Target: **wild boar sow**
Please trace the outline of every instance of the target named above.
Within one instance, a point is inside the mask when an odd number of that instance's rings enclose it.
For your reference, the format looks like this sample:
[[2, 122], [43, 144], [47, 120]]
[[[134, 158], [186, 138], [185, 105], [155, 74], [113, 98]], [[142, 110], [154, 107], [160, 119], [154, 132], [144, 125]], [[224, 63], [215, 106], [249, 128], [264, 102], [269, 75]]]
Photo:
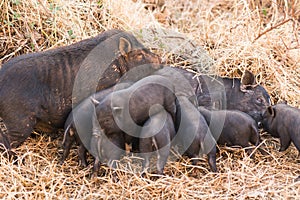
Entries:
[[[153, 63], [153, 70], [159, 67], [160, 60], [158, 56], [145, 49], [143, 45], [137, 41], [133, 35], [119, 30], [109, 30], [93, 38], [87, 39], [69, 46], [57, 48], [52, 50], [24, 55], [14, 58], [9, 61], [4, 63], [0, 71], [0, 116], [1, 120], [0, 141], [8, 150], [21, 144], [31, 133], [35, 129], [44, 129], [45, 132], [54, 130], [57, 128], [62, 128], [69, 112], [71, 111], [72, 103], [75, 105], [92, 93], [109, 87], [115, 84], [120, 78], [124, 74], [132, 68], [148, 63]], [[76, 97], [72, 99], [74, 85], [77, 80]], [[90, 81], [92, 75], [97, 78], [96, 82]]]

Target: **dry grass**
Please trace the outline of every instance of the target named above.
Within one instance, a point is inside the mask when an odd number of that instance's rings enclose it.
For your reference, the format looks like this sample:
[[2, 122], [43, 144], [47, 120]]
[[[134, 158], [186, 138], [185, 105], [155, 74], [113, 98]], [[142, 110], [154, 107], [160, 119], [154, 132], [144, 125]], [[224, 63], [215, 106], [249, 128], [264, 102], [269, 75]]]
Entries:
[[[17, 55], [46, 49], [72, 43], [112, 28], [118, 28], [134, 32], [139, 39], [148, 47], [160, 54], [169, 64], [202, 70], [204, 66], [208, 66], [206, 71], [224, 76], [240, 77], [240, 71], [248, 69], [257, 74], [257, 81], [264, 85], [272, 97], [273, 102], [284, 99], [290, 104], [299, 107], [300, 77], [300, 1], [274, 0], [270, 1], [242, 0], [210, 0], [200, 1], [166, 0], [165, 9], [151, 11], [143, 9], [143, 3], [124, 0], [114, 1], [85, 1], [81, 0], [59, 1], [31, 0], [27, 1], [15, 0], [0, 0], [0, 61], [3, 62]], [[84, 170], [78, 166], [75, 149], [72, 150], [70, 158], [63, 166], [59, 165], [61, 137], [53, 140], [42, 134], [30, 139], [16, 150], [21, 160], [19, 166], [13, 165], [1, 156], [0, 169], [0, 198], [11, 199], [114, 199], [118, 198], [129, 199], [261, 199], [296, 199], [300, 197], [300, 184], [293, 181], [300, 173], [297, 157], [298, 152], [294, 146], [282, 153], [278, 152], [279, 141], [266, 136], [264, 141], [268, 147], [269, 155], [256, 154], [254, 161], [246, 157], [243, 150], [226, 148], [221, 148], [217, 163], [220, 172], [216, 175], [207, 171], [208, 167], [204, 160], [196, 167], [192, 167], [185, 161], [180, 162], [170, 161], [166, 167], [166, 176], [155, 181], [142, 178], [135, 171], [141, 166], [137, 159], [125, 157], [120, 164], [119, 182], [113, 183], [109, 175], [89, 179], [90, 168]]]

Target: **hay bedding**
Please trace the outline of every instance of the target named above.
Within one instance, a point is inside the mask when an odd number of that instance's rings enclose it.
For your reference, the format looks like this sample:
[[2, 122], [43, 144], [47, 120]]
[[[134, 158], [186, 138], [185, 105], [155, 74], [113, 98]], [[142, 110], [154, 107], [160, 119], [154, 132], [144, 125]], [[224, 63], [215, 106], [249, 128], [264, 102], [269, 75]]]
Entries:
[[[257, 75], [257, 81], [265, 86], [272, 97], [273, 102], [284, 99], [291, 105], [299, 107], [300, 53], [299, 25], [300, 21], [300, 0], [286, 1], [282, 0], [272, 1], [241, 0], [199, 1], [166, 0], [164, 9], [145, 10], [143, 2], [119, 1], [56, 1], [32, 0], [28, 1], [10, 0], [1, 0], [0, 5], [0, 21], [1, 25], [0, 38], [0, 58], [1, 62], [20, 54], [47, 49], [75, 42], [104, 30], [116, 28], [132, 31], [148, 47], [162, 56], [169, 64], [191, 68], [201, 71], [204, 66], [208, 66], [205, 72], [231, 77], [240, 77], [240, 72], [248, 68]], [[72, 149], [69, 159], [61, 167], [58, 163], [61, 151], [61, 137], [54, 139], [42, 134], [29, 139], [15, 151], [20, 158], [18, 166], [10, 163], [0, 155], [0, 198], [7, 199], [117, 199], [213, 199], [297, 199], [300, 195], [300, 186], [293, 181], [300, 173], [296, 148], [292, 145], [286, 152], [278, 152], [279, 144], [278, 140], [264, 134], [263, 139], [268, 148], [268, 155], [261, 155], [257, 150], [254, 161], [248, 157], [243, 149], [221, 147], [218, 156], [217, 165], [220, 171], [218, 174], [210, 173], [205, 159], [196, 166], [191, 166], [187, 160], [168, 162], [165, 169], [166, 176], [154, 181], [150, 178], [141, 178], [137, 172], [141, 165], [140, 159], [130, 156], [124, 157], [119, 164], [119, 182], [114, 183], [109, 175], [89, 179], [91, 167], [84, 169], [78, 166], [76, 148]], [[159, 3], [164, 1], [146, 1], [147, 5]], [[109, 170], [104, 168], [103, 171], [109, 174]], [[177, 35], [170, 38], [165, 35]]]

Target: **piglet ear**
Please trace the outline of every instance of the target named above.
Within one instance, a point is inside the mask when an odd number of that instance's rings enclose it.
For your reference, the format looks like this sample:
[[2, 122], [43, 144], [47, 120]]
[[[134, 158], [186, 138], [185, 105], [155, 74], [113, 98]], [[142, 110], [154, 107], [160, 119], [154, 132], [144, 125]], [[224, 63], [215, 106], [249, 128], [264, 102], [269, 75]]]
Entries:
[[124, 55], [129, 52], [131, 51], [131, 45], [130, 41], [129, 41], [125, 38], [121, 37], [119, 40], [119, 51], [120, 51], [122, 55]]
[[273, 106], [270, 106], [267, 108], [267, 112], [274, 118], [276, 114], [275, 109], [274, 110]]

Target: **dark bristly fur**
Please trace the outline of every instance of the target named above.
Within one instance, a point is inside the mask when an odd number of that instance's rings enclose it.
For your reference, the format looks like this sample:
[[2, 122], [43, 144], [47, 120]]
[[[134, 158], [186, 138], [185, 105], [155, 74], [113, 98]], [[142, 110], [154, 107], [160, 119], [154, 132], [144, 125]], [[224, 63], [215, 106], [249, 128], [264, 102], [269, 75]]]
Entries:
[[[6, 133], [0, 130], [1, 139], [0, 143], [5, 145], [7, 150], [22, 144], [27, 137], [29, 137], [33, 129], [39, 129], [43, 127], [47, 127], [46, 132], [52, 132], [58, 128], [62, 128], [67, 117], [72, 107], [72, 103], [75, 105], [92, 93], [109, 87], [117, 83], [121, 76], [129, 70], [134, 67], [148, 63], [154, 63], [153, 68], [155, 69], [159, 68], [160, 58], [148, 50], [131, 34], [118, 30], [111, 30], [102, 33], [94, 38], [87, 39], [71, 45], [42, 52], [23, 55], [12, 59], [8, 62], [4, 63], [0, 71], [0, 116], [7, 129]], [[87, 85], [79, 91], [84, 91], [77, 99], [72, 98], [72, 94], [75, 80], [79, 79], [79, 84], [90, 78], [88, 75], [97, 73], [95, 69], [104, 71], [103, 74], [98, 74], [97, 85]], [[110, 55], [115, 55], [115, 60], [111, 60], [108, 66], [101, 66], [101, 61], [97, 60], [98, 53]], [[77, 77], [79, 69], [85, 76]], [[91, 59], [85, 60], [91, 52], [95, 57], [88, 57]]]

